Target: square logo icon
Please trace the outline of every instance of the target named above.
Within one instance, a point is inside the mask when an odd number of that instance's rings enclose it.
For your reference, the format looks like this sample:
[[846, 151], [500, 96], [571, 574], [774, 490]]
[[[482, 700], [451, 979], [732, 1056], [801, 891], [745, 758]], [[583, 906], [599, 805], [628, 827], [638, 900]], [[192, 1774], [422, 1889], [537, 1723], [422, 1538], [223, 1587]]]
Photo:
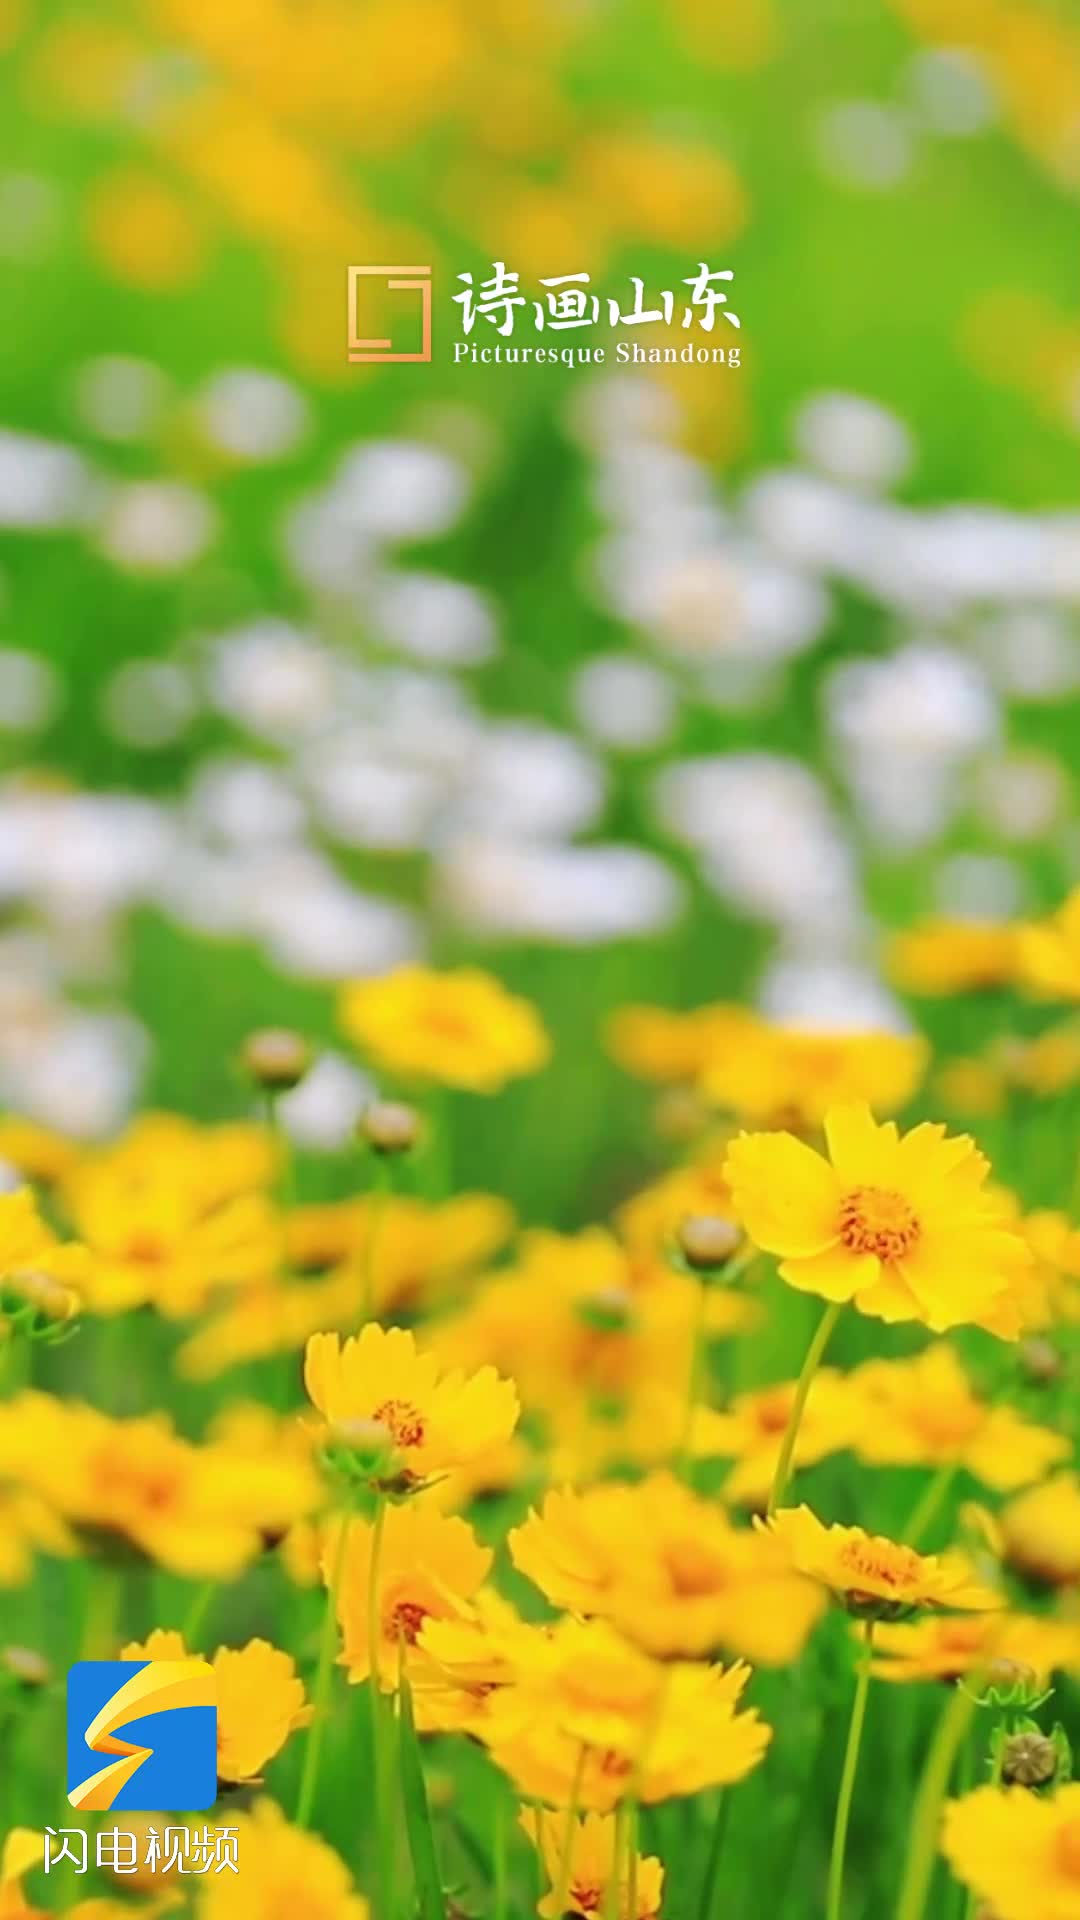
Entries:
[[[353, 265], [348, 268], [348, 357], [351, 364], [373, 364], [430, 363], [432, 355], [432, 269], [430, 265], [414, 266], [385, 266]], [[372, 336], [364, 332], [364, 309], [377, 284], [395, 294], [419, 294], [420, 341], [416, 350], [395, 350], [390, 337]]]
[[84, 1811], [196, 1812], [208, 1810], [217, 1798], [217, 1712], [214, 1669], [204, 1660], [186, 1659], [174, 1661], [83, 1661], [69, 1669], [67, 1684], [67, 1788], [70, 1805]]

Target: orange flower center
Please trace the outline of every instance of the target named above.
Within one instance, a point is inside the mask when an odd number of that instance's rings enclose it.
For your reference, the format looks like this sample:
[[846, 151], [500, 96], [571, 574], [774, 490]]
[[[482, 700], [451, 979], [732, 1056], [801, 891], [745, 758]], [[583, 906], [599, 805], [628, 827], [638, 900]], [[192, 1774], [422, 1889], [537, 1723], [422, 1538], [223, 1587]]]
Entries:
[[872, 1254], [887, 1262], [900, 1260], [917, 1242], [921, 1233], [920, 1221], [904, 1196], [892, 1190], [868, 1186], [851, 1190], [844, 1197], [840, 1209], [839, 1233], [845, 1247], [853, 1253], [860, 1255]]
[[387, 1637], [394, 1641], [403, 1640], [410, 1647], [415, 1645], [425, 1621], [429, 1617], [427, 1609], [417, 1602], [403, 1601], [393, 1607], [386, 1621]]
[[1055, 1848], [1056, 1865], [1066, 1877], [1080, 1881], [1080, 1820], [1075, 1819], [1063, 1824], [1056, 1837]]
[[920, 1557], [914, 1550], [881, 1538], [868, 1537], [850, 1541], [840, 1550], [839, 1565], [852, 1577], [846, 1591], [856, 1596], [868, 1590], [874, 1592], [883, 1590], [897, 1595], [918, 1586], [921, 1567]]
[[574, 1913], [588, 1914], [598, 1912], [600, 1908], [602, 1891], [600, 1887], [574, 1880], [569, 1888], [570, 1910]]
[[372, 1416], [373, 1420], [381, 1424], [390, 1432], [396, 1445], [400, 1447], [415, 1447], [423, 1444], [427, 1432], [423, 1416], [417, 1407], [408, 1401], [397, 1399], [388, 1399], [375, 1409]]
[[713, 1557], [693, 1539], [688, 1537], [681, 1540], [669, 1542], [663, 1550], [663, 1558], [674, 1594], [679, 1598], [692, 1599], [715, 1592], [724, 1584], [722, 1574]]

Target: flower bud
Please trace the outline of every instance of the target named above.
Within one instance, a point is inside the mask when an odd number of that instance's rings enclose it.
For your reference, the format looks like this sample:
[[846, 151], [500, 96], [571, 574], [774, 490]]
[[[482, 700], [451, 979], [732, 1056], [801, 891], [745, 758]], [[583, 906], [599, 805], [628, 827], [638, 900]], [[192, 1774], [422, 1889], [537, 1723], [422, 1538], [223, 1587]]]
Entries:
[[351, 1457], [353, 1463], [367, 1473], [372, 1473], [386, 1463], [393, 1451], [394, 1441], [391, 1431], [382, 1421], [362, 1418], [346, 1418], [333, 1423], [329, 1430], [328, 1441], [332, 1449], [343, 1451]]
[[1054, 1742], [1040, 1732], [1029, 1731], [1015, 1734], [1005, 1740], [1002, 1748], [1001, 1779], [1004, 1784], [1033, 1788], [1046, 1785], [1053, 1779], [1057, 1770], [1058, 1754]]
[[401, 1155], [409, 1151], [416, 1145], [420, 1135], [420, 1119], [415, 1109], [405, 1103], [385, 1101], [377, 1101], [368, 1106], [361, 1115], [358, 1126], [361, 1139], [376, 1153], [387, 1156]]
[[282, 1093], [294, 1089], [308, 1072], [312, 1062], [312, 1050], [303, 1036], [289, 1029], [263, 1029], [250, 1035], [244, 1044], [242, 1062], [251, 1079], [268, 1093]]
[[684, 1260], [689, 1267], [698, 1272], [714, 1271], [727, 1265], [738, 1249], [741, 1241], [741, 1232], [734, 1222], [721, 1215], [698, 1215], [685, 1218], [678, 1229], [678, 1246]]
[[54, 1276], [37, 1270], [9, 1272], [4, 1281], [4, 1295], [23, 1306], [28, 1306], [48, 1320], [59, 1322], [70, 1320], [79, 1311], [80, 1301], [77, 1293]]
[[0, 1674], [10, 1678], [19, 1686], [29, 1689], [45, 1686], [52, 1677], [52, 1670], [44, 1657], [34, 1649], [16, 1645], [9, 1645], [0, 1650]]
[[578, 1317], [587, 1326], [599, 1332], [620, 1332], [625, 1330], [632, 1320], [634, 1313], [633, 1297], [628, 1290], [615, 1286], [598, 1289], [577, 1302]]
[[1022, 1342], [1018, 1352], [1020, 1366], [1029, 1381], [1034, 1385], [1045, 1386], [1053, 1385], [1060, 1379], [1064, 1364], [1060, 1351], [1050, 1340], [1042, 1336], [1033, 1336]]
[[658, 1135], [663, 1139], [676, 1144], [682, 1144], [695, 1140], [703, 1131], [709, 1119], [708, 1110], [692, 1088], [677, 1086], [665, 1090], [656, 1103], [653, 1114], [653, 1124]]

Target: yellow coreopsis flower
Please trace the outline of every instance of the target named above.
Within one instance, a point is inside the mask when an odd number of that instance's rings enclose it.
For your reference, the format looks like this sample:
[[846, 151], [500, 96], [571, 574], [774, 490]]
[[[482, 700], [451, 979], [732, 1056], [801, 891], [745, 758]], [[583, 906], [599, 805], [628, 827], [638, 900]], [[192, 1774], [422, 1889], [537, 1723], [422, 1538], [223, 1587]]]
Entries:
[[606, 1484], [583, 1493], [553, 1492], [508, 1539], [513, 1561], [557, 1607], [611, 1619], [631, 1641], [657, 1656], [711, 1654], [720, 1649], [761, 1664], [781, 1665], [797, 1657], [825, 1606], [816, 1584], [793, 1572], [781, 1547], [756, 1532], [736, 1530], [718, 1507], [697, 1497], [669, 1473], [659, 1473], [636, 1485]]
[[1029, 1676], [1035, 1685], [1044, 1687], [1053, 1671], [1075, 1668], [1080, 1661], [1080, 1624], [1030, 1615], [934, 1615], [907, 1622], [881, 1622], [875, 1627], [873, 1675], [891, 1682], [954, 1681], [968, 1674], [984, 1672], [987, 1682], [1007, 1683], [1019, 1675]]
[[[736, 1463], [723, 1483], [724, 1498], [737, 1505], [763, 1508], [773, 1481], [795, 1402], [797, 1382], [785, 1381], [737, 1395], [725, 1410], [711, 1413], [695, 1450], [702, 1457], [733, 1457]], [[793, 1469], [812, 1466], [834, 1453], [853, 1447], [861, 1406], [848, 1377], [834, 1369], [822, 1368], [816, 1373], [808, 1391], [792, 1455]]]
[[837, 1600], [861, 1619], [898, 1619], [920, 1610], [982, 1611], [1000, 1607], [1000, 1596], [975, 1579], [969, 1563], [961, 1555], [924, 1556], [909, 1547], [882, 1536], [869, 1535], [862, 1528], [823, 1524], [806, 1505], [793, 1509], [781, 1509], [768, 1520], [755, 1522], [784, 1546], [792, 1566], [830, 1591]]
[[712, 1003], [684, 1013], [650, 1005], [629, 1005], [617, 1010], [608, 1023], [606, 1040], [611, 1054], [622, 1067], [639, 1078], [662, 1083], [696, 1081], [706, 1060], [743, 1043], [758, 1029], [758, 1017], [750, 1010], [735, 1004]]
[[946, 1806], [942, 1849], [956, 1876], [990, 1906], [996, 1920], [1080, 1920], [1080, 1784], [1066, 1784], [1050, 1797], [1040, 1797], [1019, 1786], [1002, 1791], [992, 1786], [983, 1787]]
[[1017, 937], [1019, 971], [1024, 983], [1038, 992], [1056, 999], [1070, 1001], [1080, 999], [1080, 886], [1067, 898], [1056, 914], [1043, 921], [1020, 928]]
[[[519, 1823], [539, 1851], [550, 1888], [536, 1909], [545, 1920], [563, 1920], [564, 1913], [617, 1916], [617, 1920], [658, 1920], [663, 1896], [664, 1870], [658, 1858], [638, 1855], [632, 1875], [630, 1859], [620, 1858], [616, 1868], [616, 1822], [613, 1815], [588, 1814], [574, 1819], [568, 1835], [566, 1813], [538, 1810], [533, 1814], [523, 1812]], [[611, 1884], [617, 1871], [617, 1891]]]
[[322, 1838], [291, 1825], [278, 1807], [268, 1800], [259, 1800], [248, 1813], [239, 1814], [229, 1822], [237, 1831], [238, 1875], [213, 1875], [202, 1879], [197, 1910], [201, 1920], [279, 1920], [282, 1915], [303, 1916], [303, 1920], [368, 1920], [368, 1903], [356, 1892], [345, 1864]]
[[0, 1849], [0, 1920], [31, 1920], [32, 1911], [25, 1898], [21, 1884], [23, 1876], [34, 1868], [43, 1865], [45, 1836], [41, 1831], [15, 1827], [7, 1834]]
[[854, 1445], [862, 1459], [872, 1465], [962, 1466], [986, 1486], [1005, 1493], [1037, 1479], [1071, 1453], [1070, 1442], [1062, 1435], [1025, 1420], [1009, 1406], [984, 1404], [975, 1393], [953, 1348], [940, 1341], [907, 1361], [869, 1361], [850, 1375], [852, 1393], [862, 1401], [862, 1416], [857, 1423]]
[[507, 1772], [521, 1794], [554, 1805], [569, 1805], [577, 1784], [581, 1810], [607, 1813], [632, 1792], [644, 1805], [696, 1793], [743, 1778], [761, 1761], [772, 1734], [754, 1710], [739, 1711], [739, 1701], [751, 1670], [741, 1665], [725, 1668], [675, 1661], [664, 1666], [634, 1647], [606, 1622], [563, 1619], [531, 1647], [531, 1657], [520, 1666], [515, 1684], [494, 1694], [484, 1736], [494, 1759]]
[[890, 1321], [921, 1320], [938, 1332], [963, 1323], [992, 1324], [1032, 1258], [1026, 1244], [1011, 1222], [1004, 1201], [984, 1190], [990, 1165], [967, 1136], [949, 1137], [941, 1125], [921, 1124], [902, 1136], [893, 1122], [878, 1124], [864, 1104], [831, 1109], [825, 1120], [828, 1159], [787, 1133], [741, 1134], [730, 1146], [726, 1168], [735, 1207], [753, 1241], [780, 1258], [780, 1274], [790, 1285], [837, 1303], [851, 1301], [863, 1312]]
[[998, 1518], [1004, 1556], [1010, 1566], [1037, 1583], [1052, 1586], [1072, 1586], [1080, 1583], [1080, 1476], [1072, 1472], [1060, 1472], [1042, 1484], [1021, 1493], [1006, 1506]]
[[91, 1260], [84, 1246], [62, 1242], [40, 1216], [34, 1194], [26, 1187], [0, 1195], [0, 1291], [6, 1289], [33, 1304], [40, 1304], [51, 1318], [68, 1319], [77, 1311], [91, 1279]]
[[818, 1128], [831, 1108], [849, 1102], [864, 1102], [875, 1112], [893, 1114], [910, 1100], [925, 1072], [930, 1052], [922, 1037], [879, 1031], [806, 1031], [761, 1023], [742, 1045], [723, 1049], [705, 1063], [699, 1084], [705, 1099], [752, 1123]]
[[1015, 930], [1002, 922], [931, 918], [892, 938], [888, 950], [889, 972], [898, 985], [914, 993], [930, 996], [945, 996], [1000, 987], [1015, 980], [1017, 968], [1017, 943]]
[[468, 1376], [459, 1370], [444, 1374], [436, 1357], [419, 1353], [413, 1334], [399, 1329], [385, 1329], [373, 1323], [343, 1345], [336, 1334], [317, 1334], [307, 1343], [304, 1376], [308, 1394], [330, 1429], [331, 1437], [348, 1445], [350, 1433], [363, 1429], [366, 1448], [371, 1449], [380, 1431], [385, 1437], [388, 1472], [416, 1485], [435, 1474], [460, 1468], [489, 1453], [512, 1434], [519, 1416], [517, 1389], [488, 1366]]
[[497, 1093], [508, 1080], [535, 1072], [547, 1063], [551, 1047], [538, 1015], [529, 1002], [511, 994], [491, 975], [472, 967], [446, 972], [408, 965], [386, 975], [344, 987], [340, 1007], [341, 1024], [355, 1044], [381, 1068], [394, 1074], [481, 1093]]
[[[291, 1733], [309, 1724], [312, 1714], [293, 1658], [262, 1639], [253, 1639], [241, 1648], [219, 1647], [212, 1658], [217, 1706], [218, 1740], [217, 1767], [219, 1781], [231, 1784], [258, 1784], [261, 1771], [283, 1748]], [[183, 1636], [174, 1630], [154, 1630], [144, 1643], [128, 1643], [118, 1656], [125, 1660], [182, 1660], [190, 1657]]]
[[117, 1421], [87, 1406], [28, 1391], [0, 1407], [0, 1475], [35, 1494], [74, 1530], [107, 1547], [140, 1553], [175, 1572], [202, 1578], [233, 1578], [296, 1520], [315, 1509], [320, 1497], [318, 1477], [307, 1458], [284, 1450], [264, 1458], [220, 1443], [197, 1445], [179, 1436], [164, 1415]]
[[523, 1622], [509, 1604], [490, 1589], [479, 1592], [468, 1613], [448, 1618], [428, 1617], [421, 1626], [417, 1641], [417, 1657], [410, 1674], [417, 1727], [423, 1732], [462, 1732], [483, 1740], [489, 1726], [493, 1701], [501, 1690], [513, 1684], [519, 1672], [535, 1658], [535, 1646], [548, 1638], [548, 1628]]
[[[387, 1691], [395, 1690], [402, 1658], [419, 1668], [417, 1687], [423, 1684], [424, 1657], [414, 1653], [423, 1628], [431, 1621], [472, 1618], [472, 1602], [489, 1573], [493, 1557], [462, 1518], [444, 1516], [414, 1501], [385, 1510], [380, 1544], [375, 1525], [355, 1517], [337, 1523], [349, 1527], [336, 1606], [344, 1642], [341, 1660], [353, 1685], [370, 1678], [374, 1649], [380, 1685]], [[331, 1581], [339, 1552], [340, 1535], [336, 1527], [328, 1530], [321, 1561], [324, 1581]], [[375, 1593], [371, 1593], [372, 1561], [376, 1554]], [[370, 1618], [373, 1596], [378, 1618]]]

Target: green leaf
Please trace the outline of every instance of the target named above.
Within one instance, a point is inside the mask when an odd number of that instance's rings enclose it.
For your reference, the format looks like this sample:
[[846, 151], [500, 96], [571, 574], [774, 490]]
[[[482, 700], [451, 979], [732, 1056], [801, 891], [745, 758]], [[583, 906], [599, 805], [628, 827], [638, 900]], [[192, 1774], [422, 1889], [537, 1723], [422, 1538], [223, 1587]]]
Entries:
[[400, 1748], [402, 1788], [406, 1827], [416, 1884], [421, 1920], [447, 1920], [441, 1876], [436, 1851], [418, 1738], [416, 1733], [411, 1688], [403, 1669], [400, 1678], [400, 1705], [401, 1735]]

